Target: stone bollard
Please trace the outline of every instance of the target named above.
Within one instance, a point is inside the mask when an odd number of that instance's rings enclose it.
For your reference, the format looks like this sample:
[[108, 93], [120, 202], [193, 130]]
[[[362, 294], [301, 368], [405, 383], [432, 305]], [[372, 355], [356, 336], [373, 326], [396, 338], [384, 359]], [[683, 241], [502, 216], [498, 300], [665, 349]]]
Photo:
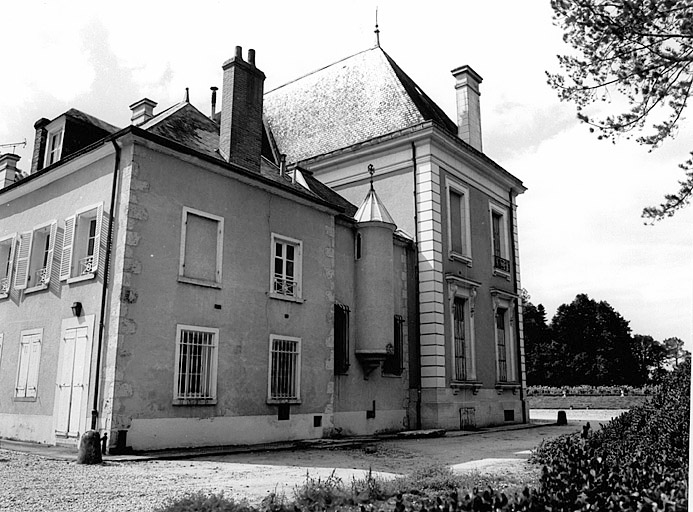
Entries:
[[557, 419], [557, 423], [556, 424], [560, 426], [565, 425], [567, 425], [567, 418], [566, 411], [562, 410], [558, 411]]
[[80, 464], [98, 464], [102, 463], [101, 444], [101, 440], [98, 432], [91, 430], [86, 432], [81, 436], [78, 450], [77, 463]]

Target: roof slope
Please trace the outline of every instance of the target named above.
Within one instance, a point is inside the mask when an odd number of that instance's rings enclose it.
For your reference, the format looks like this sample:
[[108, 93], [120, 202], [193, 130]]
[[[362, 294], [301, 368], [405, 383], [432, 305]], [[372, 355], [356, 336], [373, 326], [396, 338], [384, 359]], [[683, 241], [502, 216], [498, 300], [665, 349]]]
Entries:
[[266, 93], [264, 97], [264, 115], [281, 152], [287, 154], [287, 161], [295, 162], [343, 148], [429, 120], [435, 121], [447, 130], [456, 133], [456, 126], [434, 102], [413, 82], [380, 47], [375, 47], [349, 57]]

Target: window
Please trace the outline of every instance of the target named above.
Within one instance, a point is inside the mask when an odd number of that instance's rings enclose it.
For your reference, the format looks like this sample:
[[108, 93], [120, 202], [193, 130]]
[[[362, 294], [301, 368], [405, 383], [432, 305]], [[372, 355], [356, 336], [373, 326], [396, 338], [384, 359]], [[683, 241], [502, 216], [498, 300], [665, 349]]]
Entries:
[[349, 315], [350, 311], [348, 306], [341, 304], [334, 304], [334, 370], [336, 374], [345, 374], [348, 370], [350, 366], [349, 339]]
[[220, 287], [222, 282], [223, 227], [225, 221], [222, 217], [190, 208], [184, 207], [183, 212], [180, 256], [179, 281], [206, 286]]
[[452, 324], [449, 329], [451, 333], [451, 347], [453, 362], [453, 380], [458, 383], [476, 383], [476, 373], [474, 319], [474, 313], [477, 291], [480, 283], [454, 276], [448, 276], [449, 312]]
[[15, 288], [22, 289], [29, 287], [28, 290], [44, 289], [49, 283], [52, 271], [53, 254], [56, 235], [57, 221], [36, 227], [30, 235], [24, 234], [20, 235], [20, 247], [18, 252], [17, 271], [15, 279]]
[[11, 284], [14, 258], [16, 234], [8, 235], [0, 239], [0, 297], [6, 296], [9, 292]]
[[448, 250], [450, 258], [471, 263], [471, 231], [469, 205], [469, 192], [467, 188], [448, 179], [447, 184], [448, 212], [448, 240], [449, 246]]
[[268, 380], [268, 402], [272, 403], [283, 402], [300, 402], [300, 363], [301, 339], [291, 337], [270, 335], [270, 350]]
[[297, 300], [301, 299], [302, 247], [302, 242], [272, 233], [272, 265], [270, 289], [271, 296], [278, 298], [284, 298]]
[[404, 318], [400, 315], [394, 315], [394, 326], [393, 343], [387, 345], [387, 355], [383, 365], [383, 372], [392, 375], [401, 375], [403, 370], [403, 354], [404, 332]]
[[362, 236], [361, 232], [356, 234], [355, 243], [355, 258], [356, 260], [360, 260], [362, 256]]
[[103, 213], [103, 203], [79, 210], [76, 215], [66, 218], [65, 225], [60, 270], [60, 280], [67, 280], [71, 278], [86, 279], [94, 277], [98, 271], [100, 251]]
[[506, 217], [505, 212], [498, 207], [492, 206], [491, 211], [492, 257], [493, 255], [493, 265], [494, 273], [500, 273], [504, 275], [510, 273], [510, 267], [508, 241], [508, 235]]
[[34, 330], [22, 331], [21, 335], [20, 352], [15, 392], [15, 398], [22, 399], [36, 399], [37, 395], [38, 373], [41, 351], [42, 329], [36, 329]]
[[64, 131], [64, 127], [60, 126], [58, 129], [48, 132], [44, 168], [60, 160], [61, 158]]
[[174, 404], [186, 405], [184, 404], [216, 403], [217, 381], [218, 335], [218, 329], [183, 325], [177, 325], [174, 382]]
[[515, 299], [497, 290], [492, 290], [492, 294], [494, 303], [494, 319], [496, 350], [497, 368], [497, 379], [498, 383], [516, 383], [518, 379], [517, 374], [517, 361], [513, 330], [514, 320], [514, 311]]

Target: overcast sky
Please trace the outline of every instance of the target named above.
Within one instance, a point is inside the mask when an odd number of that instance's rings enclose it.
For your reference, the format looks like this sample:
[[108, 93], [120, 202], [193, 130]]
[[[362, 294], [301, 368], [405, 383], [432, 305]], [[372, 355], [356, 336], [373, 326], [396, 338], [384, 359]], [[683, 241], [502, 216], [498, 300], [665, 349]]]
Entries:
[[381, 46], [452, 119], [456, 119], [453, 68], [468, 63], [483, 77], [481, 104], [484, 153], [522, 180], [529, 190], [518, 199], [519, 241], [522, 285], [530, 292], [532, 303], [545, 305], [550, 320], [559, 304], [570, 303], [579, 292], [608, 302], [629, 321], [634, 333], [649, 334], [659, 340], [678, 335], [693, 349], [693, 207], [653, 226], [645, 226], [640, 216], [643, 206], [658, 204], [665, 193], [675, 191], [682, 172], [677, 166], [693, 147], [693, 121], [683, 122], [677, 140], [670, 140], [652, 154], [626, 139], [615, 144], [600, 141], [576, 120], [573, 105], [559, 103], [554, 92], [546, 85], [545, 70], [557, 71], [556, 55], [564, 50], [560, 30], [552, 25], [549, 1], [502, 1], [408, 2], [389, 0], [342, 2], [259, 1], [255, 2], [130, 2], [34, 2], [28, 0], [2, 5], [4, 47], [0, 77], [0, 145], [27, 139], [27, 148], [17, 148], [22, 170], [30, 167], [35, 121], [42, 117], [51, 119], [74, 107], [123, 128], [130, 122], [130, 104], [146, 96], [159, 103], [158, 112], [183, 99], [186, 86], [190, 88], [191, 102], [206, 114], [210, 108], [210, 86], [221, 86], [223, 61], [233, 56], [236, 45], [257, 50], [256, 64], [266, 73], [265, 91], [374, 45], [375, 10], [378, 6]]

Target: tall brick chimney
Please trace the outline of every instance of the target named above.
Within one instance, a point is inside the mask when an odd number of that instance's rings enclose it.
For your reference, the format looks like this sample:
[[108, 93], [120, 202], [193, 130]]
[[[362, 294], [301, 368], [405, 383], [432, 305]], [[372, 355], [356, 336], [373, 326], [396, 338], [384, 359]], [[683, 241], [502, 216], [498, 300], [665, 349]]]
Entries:
[[16, 175], [18, 172], [16, 165], [20, 158], [18, 155], [9, 153], [0, 155], [0, 190], [12, 184], [16, 181]]
[[255, 50], [249, 49], [247, 62], [242, 59], [242, 48], [237, 45], [235, 57], [227, 61], [223, 65], [224, 74], [223, 78], [222, 101], [220, 128], [219, 149], [223, 157], [230, 162], [257, 172], [260, 170], [263, 123], [262, 119], [263, 109], [263, 91], [265, 75], [255, 65]]
[[465, 65], [450, 71], [456, 79], [455, 90], [456, 88], [458, 137], [469, 144], [477, 150], [482, 151], [482, 144], [480, 110], [480, 95], [479, 86], [483, 79], [470, 67]]
[[35, 137], [33, 151], [32, 155], [31, 172], [32, 173], [42, 169], [44, 167], [43, 163], [46, 148], [47, 132], [46, 127], [51, 121], [45, 118], [42, 118], [34, 123], [35, 133]]

